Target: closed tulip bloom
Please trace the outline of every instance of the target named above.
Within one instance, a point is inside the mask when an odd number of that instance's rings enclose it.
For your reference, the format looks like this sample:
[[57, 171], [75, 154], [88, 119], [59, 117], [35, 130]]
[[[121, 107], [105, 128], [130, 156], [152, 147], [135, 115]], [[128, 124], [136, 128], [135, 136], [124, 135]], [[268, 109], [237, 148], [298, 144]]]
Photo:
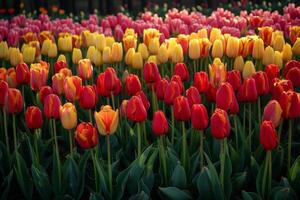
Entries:
[[126, 108], [128, 101], [129, 100], [122, 100], [122, 102], [120, 106], [120, 116], [122, 117], [126, 117], [127, 116], [126, 112]]
[[154, 113], [152, 123], [152, 130], [155, 135], [158, 136], [166, 135], [168, 132], [168, 122], [166, 118], [164, 113], [160, 110]]
[[199, 40], [197, 39], [191, 39], [189, 43], [189, 57], [194, 60], [199, 59], [200, 57], [200, 49]]
[[109, 97], [111, 96], [111, 94], [107, 89], [106, 91], [104, 77], [104, 73], [100, 73], [97, 78], [97, 90], [100, 96]]
[[62, 61], [67, 62], [66, 58], [64, 54], [60, 54], [57, 59], [57, 61]]
[[137, 96], [132, 96], [128, 102], [127, 101], [126, 110], [127, 118], [132, 121], [137, 122], [142, 122], [146, 120], [147, 118], [147, 112], [145, 108], [141, 98]]
[[79, 60], [78, 65], [77, 72], [78, 70], [78, 76], [84, 80], [87, 80], [91, 78], [93, 74], [93, 67], [91, 61], [88, 59], [81, 59], [83, 60]]
[[191, 120], [193, 128], [199, 130], [203, 130], [207, 128], [209, 122], [208, 119], [208, 115], [206, 107], [202, 104], [194, 104], [191, 109]]
[[280, 104], [283, 111], [282, 116], [285, 118], [291, 119], [296, 118], [300, 116], [300, 95], [297, 93], [293, 91], [289, 91], [285, 92], [284, 90], [281, 95], [279, 101]]
[[6, 81], [6, 78], [7, 72], [6, 68], [2, 67], [0, 69], [0, 80]]
[[133, 54], [132, 59], [132, 67], [135, 69], [142, 69], [143, 65], [143, 61], [142, 54], [139, 52], [137, 52]]
[[226, 111], [228, 111], [231, 107], [233, 103], [233, 98], [235, 98], [233, 89], [230, 83], [229, 83], [226, 82], [221, 84], [216, 93], [216, 104], [217, 108], [220, 108]]
[[28, 46], [26, 47], [25, 47], [22, 53], [23, 53], [23, 58], [25, 63], [29, 63], [29, 64], [34, 62], [35, 58], [36, 50], [34, 47]]
[[159, 43], [159, 38], [157, 37], [155, 38], [150, 39], [149, 44], [149, 50], [150, 54], [157, 54], [160, 44]]
[[293, 45], [292, 49], [293, 55], [297, 55], [296, 56], [300, 55], [300, 38], [298, 37], [296, 41]]
[[46, 85], [48, 77], [48, 69], [45, 67], [41, 67], [43, 66], [39, 63], [37, 64], [32, 64], [30, 68], [30, 85], [32, 90], [39, 91], [42, 86]]
[[8, 69], [6, 73], [6, 81], [8, 84], [10, 88], [16, 88], [18, 84], [16, 77], [16, 72], [14, 67], [12, 67]]
[[143, 91], [142, 90], [138, 92], [134, 95], [140, 97], [146, 110], [147, 112], [150, 107], [150, 103], [147, 97]]
[[49, 86], [42, 86], [40, 89], [40, 90], [38, 94], [39, 99], [42, 104], [44, 104], [44, 101], [46, 97], [50, 94], [53, 94], [53, 91], [51, 87]]
[[285, 44], [284, 36], [282, 35], [277, 35], [272, 42], [273, 49], [276, 51], [280, 51], [281, 52], [283, 48], [283, 47]]
[[164, 98], [166, 89], [168, 85], [168, 80], [167, 80], [164, 78], [156, 82], [155, 87], [155, 89], [156, 95], [159, 100], [163, 100]]
[[125, 58], [125, 63], [130, 66], [132, 66], [133, 60], [133, 56], [135, 53], [135, 49], [134, 48], [130, 48], [126, 53]]
[[104, 48], [104, 49], [102, 53], [103, 63], [107, 63], [107, 64], [112, 62], [111, 52], [111, 48], [107, 46], [105, 47]]
[[183, 62], [183, 51], [181, 45], [177, 44], [176, 46], [175, 44], [173, 51], [171, 55], [171, 59], [173, 63], [176, 63]]
[[243, 71], [244, 67], [245, 63], [244, 65], [244, 60], [242, 56], [237, 56], [234, 61], [234, 70], [237, 70], [241, 72]]
[[201, 97], [196, 87], [192, 86], [190, 88], [186, 90], [186, 96], [188, 100], [189, 106], [191, 107], [195, 104], [200, 104], [201, 102]]
[[140, 53], [143, 60], [146, 60], [149, 56], [148, 48], [147, 48], [146, 44], [142, 43], [141, 42], [138, 46], [138, 53]]
[[157, 65], [153, 62], [148, 62], [144, 64], [143, 75], [146, 82], [147, 83], [154, 83], [160, 80], [161, 78]]
[[60, 110], [61, 102], [58, 96], [54, 94], [48, 94], [50, 95], [46, 96], [44, 103], [44, 113], [47, 118], [51, 118], [58, 119], [60, 118]]
[[208, 88], [209, 82], [208, 76], [206, 72], [200, 71], [202, 72], [196, 72], [194, 76], [194, 78], [193, 85], [198, 89], [199, 93], [203, 93], [207, 92]]
[[43, 123], [43, 118], [41, 110], [37, 107], [35, 106], [31, 106], [27, 108], [25, 114], [25, 120], [27, 128], [32, 129], [38, 129], [42, 127]]
[[235, 37], [229, 37], [227, 41], [226, 50], [226, 55], [231, 58], [237, 57], [239, 52], [239, 39]]
[[1, 41], [0, 44], [0, 59], [7, 59], [9, 55], [9, 51], [8, 46], [6, 41]]
[[52, 40], [48, 39], [47, 39], [43, 41], [42, 46], [41, 53], [42, 55], [46, 55], [47, 57], [49, 49], [52, 42]]
[[91, 60], [93, 64], [95, 64], [96, 67], [100, 67], [101, 64], [102, 66], [103, 62], [103, 61], [101, 53], [98, 49], [96, 49], [93, 54], [93, 56]]
[[109, 67], [105, 69], [104, 74], [104, 86], [106, 90], [110, 91], [114, 91], [117, 86], [117, 83], [118, 79], [117, 75], [115, 71], [112, 67]]
[[164, 43], [159, 47], [157, 55], [157, 59], [158, 59], [160, 63], [164, 63], [168, 61], [168, 52], [167, 47], [165, 43]]
[[80, 91], [82, 86], [82, 79], [80, 77], [76, 76], [72, 76], [70, 77], [66, 77], [64, 81], [64, 93], [68, 101], [73, 102], [79, 98]]
[[252, 52], [252, 57], [255, 59], [261, 59], [263, 58], [264, 50], [264, 43], [262, 39], [260, 37], [259, 39], [255, 39]]
[[136, 37], [133, 36], [133, 35], [129, 35], [125, 37], [123, 37], [123, 42], [125, 50], [126, 53], [130, 48], [136, 49], [137, 44], [137, 40]]
[[222, 34], [220, 29], [216, 28], [212, 28], [210, 32], [210, 42], [213, 43], [215, 43], [213, 42], [217, 39], [221, 39], [220, 38]]
[[180, 76], [176, 75], [174, 75], [171, 77], [171, 81], [173, 81], [177, 82], [180, 88], [180, 93], [184, 93], [183, 92], [185, 89], [182, 81]]
[[228, 71], [226, 75], [227, 76], [226, 78], [226, 82], [230, 83], [234, 91], [237, 91], [241, 84], [241, 75], [240, 71], [236, 70], [230, 70], [232, 71]]
[[98, 136], [96, 128], [89, 122], [82, 122], [77, 126], [75, 134], [75, 139], [81, 148], [86, 149], [91, 149], [98, 145]]
[[183, 63], [178, 63], [174, 66], [174, 70], [173, 75], [177, 75], [180, 76], [181, 80], [184, 81], [189, 80], [189, 72], [186, 65]]
[[155, 63], [156, 64], [160, 64], [158, 60], [156, 55], [150, 55], [147, 60], [146, 63], [149, 62]]
[[1, 108], [5, 105], [5, 101], [8, 93], [8, 87], [9, 89], [7, 82], [3, 80], [0, 80], [0, 92], [1, 90], [0, 97], [0, 108]]
[[293, 91], [294, 89], [292, 82], [289, 80], [281, 79], [283, 80], [275, 78], [274, 81], [272, 88], [271, 87], [272, 98], [278, 101], [280, 100], [281, 94], [285, 91], [289, 91], [289, 90]]
[[123, 58], [123, 48], [121, 43], [114, 42], [116, 43], [113, 43], [111, 51], [112, 62], [121, 62]]
[[10, 47], [9, 50], [9, 56], [10, 64], [13, 66], [15, 66], [21, 62], [21, 57], [19, 48]]
[[48, 50], [48, 57], [53, 58], [57, 57], [57, 47], [56, 43], [51, 43]]
[[96, 105], [98, 100], [98, 95], [97, 95], [95, 86], [87, 85], [89, 86], [83, 86], [81, 89], [79, 99], [79, 104], [81, 108], [86, 109], [91, 109], [95, 108]]
[[211, 65], [209, 65], [209, 72], [210, 82], [215, 88], [219, 87], [220, 84], [226, 80], [226, 68], [222, 62], [217, 58], [213, 61], [215, 62]]
[[259, 35], [262, 39], [264, 41], [265, 45], [270, 45], [272, 37], [273, 29], [272, 27], [267, 26], [259, 28]]
[[97, 34], [95, 38], [96, 44], [96, 48], [100, 50], [101, 51], [103, 51], [106, 45], [106, 41], [105, 36], [104, 34]]
[[138, 76], [137, 76], [133, 74], [129, 74], [126, 78], [126, 80], [125, 84], [126, 90], [129, 96], [130, 95], [134, 95], [141, 90], [141, 84], [139, 79]]
[[69, 77], [72, 76], [72, 71], [71, 70], [67, 68], [64, 68], [60, 70], [59, 73], [61, 73], [65, 75], [65, 77]]
[[57, 61], [54, 65], [54, 72], [57, 73], [62, 69], [64, 68], [68, 68], [67, 63], [65, 61], [61, 60], [59, 61]]
[[263, 147], [266, 151], [272, 150], [277, 148], [278, 144], [278, 137], [275, 129], [271, 121], [263, 121], [260, 127], [260, 142]]
[[74, 48], [72, 54], [72, 60], [73, 64], [78, 64], [79, 60], [83, 59], [82, 58], [82, 54], [81, 49], [77, 48]]
[[257, 100], [258, 96], [257, 92], [255, 79], [250, 77], [251, 78], [246, 78], [244, 81], [243, 85], [244, 89], [244, 97], [247, 102], [253, 102]]
[[210, 83], [209, 83], [207, 91], [205, 93], [206, 100], [209, 102], [215, 102], [216, 100], [216, 96], [217, 88], [215, 87]]
[[291, 81], [292, 82], [294, 87], [299, 87], [300, 85], [300, 78], [299, 80], [300, 74], [300, 63], [299, 61], [291, 60], [285, 66], [283, 74], [286, 79]]
[[292, 48], [290, 44], [286, 43], [283, 48], [282, 53], [281, 51], [283, 61], [287, 62], [288, 61], [292, 59], [293, 51], [292, 53]]
[[271, 121], [273, 125], [275, 128], [279, 126], [281, 119], [282, 113], [282, 109], [278, 101], [276, 100], [270, 100], [266, 106], [265, 106], [262, 119], [263, 121], [268, 120], [266, 121]]
[[[86, 55], [86, 59], [88, 59], [92, 60], [96, 51], [96, 50], [95, 46], [90, 46], [87, 51]], [[103, 52], [103, 54], [107, 55], [107, 58], [105, 58], [109, 60], [105, 63], [107, 63], [111, 62], [111, 56], [110, 47], [107, 47]]]
[[268, 78], [266, 73], [262, 71], [257, 71], [259, 72], [254, 73], [252, 77], [255, 79], [256, 86], [257, 92], [258, 95], [260, 96], [265, 95], [269, 93], [269, 83]]
[[68, 130], [70, 130], [76, 127], [77, 123], [77, 113], [76, 108], [73, 103], [68, 102], [61, 106], [60, 107], [60, 118], [62, 123], [62, 127]]
[[206, 38], [203, 38], [199, 40], [200, 48], [200, 56], [203, 57], [208, 57], [209, 55], [210, 50], [211, 46], [212, 43]]
[[174, 114], [174, 118], [179, 121], [186, 121], [190, 120], [191, 116], [191, 113], [189, 105], [188, 100], [186, 97], [182, 96], [177, 96], [174, 100], [173, 110]]
[[270, 64], [265, 67], [265, 71], [267, 75], [269, 82], [270, 90], [273, 87], [274, 79], [279, 77], [280, 71], [279, 67], [275, 64]]
[[223, 45], [223, 44], [221, 40], [220, 39], [216, 39], [213, 44], [212, 49], [212, 57], [214, 58], [219, 57], [217, 58], [222, 58], [223, 54], [223, 48], [224, 50]]
[[21, 112], [23, 108], [23, 98], [20, 91], [18, 89], [10, 88], [9, 87], [7, 94], [6, 105], [8, 113], [12, 114], [16, 114]]
[[263, 55], [263, 61], [262, 61], [264, 65], [273, 64], [274, 62], [275, 53], [272, 47], [268, 46], [269, 47], [266, 47], [264, 52]]
[[245, 79], [252, 76], [255, 72], [256, 72], [255, 67], [252, 61], [246, 61], [245, 65], [244, 66], [242, 74], [244, 79]]
[[278, 51], [275, 51], [274, 56], [274, 64], [275, 64], [281, 69], [283, 66], [282, 54]]
[[65, 75], [62, 73], [57, 73], [53, 75], [52, 78], [52, 83], [53, 93], [58, 94], [56, 95], [60, 95], [63, 94], [64, 90], [64, 83]]
[[230, 132], [230, 123], [227, 112], [221, 109], [217, 108], [212, 115], [210, 119], [211, 128], [211, 132], [214, 138], [219, 139], [223, 139], [229, 136]]

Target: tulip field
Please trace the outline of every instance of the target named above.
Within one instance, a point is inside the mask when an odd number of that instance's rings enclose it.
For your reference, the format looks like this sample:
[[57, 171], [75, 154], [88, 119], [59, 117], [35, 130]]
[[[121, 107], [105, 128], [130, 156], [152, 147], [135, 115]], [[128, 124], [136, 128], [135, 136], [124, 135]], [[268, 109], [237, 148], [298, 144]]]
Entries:
[[87, 19], [77, 20], [70, 18], [53, 18], [44, 14], [34, 17], [23, 15], [14, 16], [9, 19], [0, 19], [0, 199], [133, 199], [169, 199], [173, 200], [198, 199], [218, 199], [271, 200], [300, 199], [300, 6], [289, 4], [278, 12], [260, 10], [242, 11], [238, 14], [219, 8], [208, 16], [196, 11], [171, 9], [162, 17], [146, 11], [134, 19], [122, 13], [106, 16], [89, 15]]

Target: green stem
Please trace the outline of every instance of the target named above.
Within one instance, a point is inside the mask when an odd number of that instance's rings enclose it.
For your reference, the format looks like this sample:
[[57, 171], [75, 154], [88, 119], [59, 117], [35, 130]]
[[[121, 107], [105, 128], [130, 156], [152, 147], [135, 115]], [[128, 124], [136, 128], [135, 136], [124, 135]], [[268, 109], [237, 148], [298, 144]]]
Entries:
[[95, 180], [95, 189], [96, 193], [99, 193], [98, 178], [97, 168], [96, 165], [97, 165], [96, 160], [97, 156], [96, 158], [97, 147], [95, 147], [95, 152], [94, 154], [92, 149], [91, 151], [93, 163], [94, 172]]
[[245, 129], [246, 123], [246, 118], [245, 120], [246, 114], [246, 103], [244, 103], [243, 106], [243, 133], [247, 132], [246, 131], [246, 127]]
[[185, 127], [185, 123], [186, 122], [182, 121], [182, 134], [183, 132], [182, 139], [182, 162], [185, 169], [187, 170], [187, 147], [186, 134]]
[[[283, 121], [281, 121], [279, 126], [278, 133], [278, 144], [280, 144], [281, 139], [281, 135], [282, 131]], [[279, 148], [279, 145], [278, 146]]]
[[4, 120], [3, 118], [4, 122], [4, 127], [5, 139], [7, 151], [9, 153], [10, 148], [9, 147], [9, 141], [7, 127], [7, 116], [4, 106], [3, 109], [3, 114]]
[[291, 161], [291, 152], [292, 136], [292, 121], [293, 123], [292, 119], [289, 119], [289, 124], [288, 139], [288, 157], [287, 170], [289, 173]]
[[204, 140], [203, 136], [203, 132], [201, 129], [200, 134], [200, 171], [201, 171], [203, 167], [203, 163], [204, 159], [203, 160], [204, 156], [203, 158], [204, 155], [203, 150], [204, 149], [203, 144], [203, 138]]
[[39, 162], [39, 157], [38, 142], [38, 129], [35, 129], [34, 132], [34, 144], [37, 160], [38, 164]]
[[112, 174], [111, 159], [111, 155], [110, 142], [109, 135], [106, 136], [107, 142], [107, 153], [108, 161], [108, 165], [109, 185], [110, 194], [112, 197]]
[[175, 135], [174, 137], [175, 128], [174, 125], [175, 127], [174, 120], [174, 114], [173, 107], [171, 104], [171, 119], [172, 127], [171, 140], [172, 147], [174, 144], [174, 139]]
[[196, 73], [197, 69], [196, 70], [197, 65], [196, 67], [197, 63], [196, 65], [196, 60], [193, 60], [193, 61], [194, 75]]
[[26, 108], [25, 95], [25, 90], [24, 92], [25, 88], [25, 86], [23, 83], [22, 87], [22, 91], [23, 103], [23, 110], [25, 116]]
[[268, 151], [269, 157], [269, 167], [268, 165], [269, 169], [269, 182], [268, 187], [269, 185], [268, 191], [268, 195], [271, 191], [272, 177], [272, 152], [270, 151]]
[[13, 125], [13, 129], [14, 143], [14, 148], [16, 154], [18, 150], [17, 140], [16, 129], [16, 124], [15, 123], [16, 119], [15, 121], [15, 116], [13, 113], [13, 123], [12, 121]]
[[164, 177], [165, 181], [164, 179], [165, 184], [167, 184], [167, 167], [166, 158], [164, 146], [163, 139], [164, 136], [161, 136], [158, 138], [159, 150], [161, 157], [162, 167], [163, 169]]
[[57, 139], [56, 124], [55, 119], [51, 119], [52, 123], [53, 132], [55, 147], [56, 156], [57, 160], [58, 175], [59, 183], [59, 188], [61, 185], [61, 176], [60, 161], [59, 154], [58, 143]]
[[248, 120], [249, 126], [248, 132], [249, 140], [249, 145], [250, 151], [251, 153], [251, 149], [252, 143], [251, 138], [252, 126], [251, 119], [252, 121], [251, 113], [252, 115], [251, 108], [251, 102], [247, 105], [249, 105], [249, 116]]
[[92, 111], [93, 110], [89, 109], [89, 119], [92, 124], [93, 124]]
[[68, 130], [69, 134], [69, 145], [71, 157], [73, 157], [73, 141], [72, 143], [73, 137], [72, 130], [70, 130], [72, 129]]
[[142, 140], [141, 135], [141, 130], [140, 123], [137, 123], [138, 138], [138, 157], [140, 157], [141, 153], [141, 138]]
[[237, 115], [234, 115], [234, 119], [235, 133], [235, 139], [236, 147], [238, 150], [238, 128], [237, 119]]
[[259, 125], [261, 122], [261, 98], [259, 95], [258, 100], [258, 115]]
[[115, 105], [114, 96], [113, 92], [111, 92], [111, 96], [113, 109], [115, 109]]
[[225, 163], [226, 147], [227, 142], [226, 139], [227, 138], [223, 139], [220, 143], [220, 148], [221, 146], [220, 153], [220, 158], [221, 166], [220, 177], [221, 185], [223, 190], [223, 192], [225, 187], [224, 182], [224, 177]]

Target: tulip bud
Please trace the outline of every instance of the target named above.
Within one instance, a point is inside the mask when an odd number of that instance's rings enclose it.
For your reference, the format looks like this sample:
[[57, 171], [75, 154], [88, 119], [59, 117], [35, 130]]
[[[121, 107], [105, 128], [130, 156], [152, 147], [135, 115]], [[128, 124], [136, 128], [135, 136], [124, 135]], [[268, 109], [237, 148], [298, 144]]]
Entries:
[[210, 119], [211, 128], [211, 132], [214, 138], [219, 139], [223, 139], [229, 136], [230, 132], [230, 124], [227, 112], [221, 109], [217, 108], [212, 115]]
[[15, 66], [20, 63], [22, 58], [21, 57], [19, 48], [10, 47], [9, 50], [9, 56], [10, 64], [14, 66]]
[[70, 77], [66, 77], [64, 81], [64, 93], [68, 101], [73, 102], [79, 98], [80, 91], [82, 86], [82, 79], [80, 77], [76, 76], [72, 76]]
[[35, 58], [36, 50], [34, 47], [28, 46], [26, 47], [25, 47], [23, 51], [22, 50], [24, 61], [24, 62], [29, 64], [34, 62]]
[[133, 74], [129, 74], [126, 78], [125, 85], [127, 94], [131, 96], [136, 94], [137, 92], [141, 91], [141, 84], [139, 79], [138, 76], [137, 76]]
[[58, 95], [59, 95], [63, 94], [64, 90], [63, 86], [64, 84], [65, 75], [62, 73], [56, 73], [56, 74], [52, 76], [52, 84], [53, 92]]
[[76, 127], [77, 123], [77, 112], [75, 107], [72, 103], [68, 102], [69, 103], [66, 103], [62, 106], [60, 106], [60, 118], [62, 123], [62, 127], [68, 130], [70, 130]]
[[134, 48], [130, 48], [126, 53], [125, 58], [125, 63], [130, 66], [132, 66], [133, 60], [133, 56], [135, 53], [135, 49]]
[[257, 71], [259, 72], [254, 73], [252, 77], [255, 79], [256, 86], [257, 92], [257, 94], [260, 96], [265, 95], [269, 93], [269, 85], [268, 78], [266, 73], [261, 71]]
[[220, 39], [216, 39], [213, 44], [212, 49], [212, 57], [214, 58], [219, 57], [217, 58], [222, 58], [223, 54], [223, 48], [224, 50], [223, 45], [223, 44], [221, 40]]
[[202, 104], [195, 104], [192, 106], [191, 113], [191, 120], [193, 128], [199, 130], [203, 130], [207, 128], [208, 124], [208, 115], [206, 107]]
[[235, 37], [229, 37], [227, 42], [226, 49], [226, 55], [231, 58], [237, 57], [239, 52], [239, 39]]
[[263, 61], [262, 61], [264, 65], [272, 64], [274, 63], [274, 59], [275, 55], [274, 51], [272, 47], [268, 46], [269, 47], [266, 47], [264, 52], [263, 55]]
[[155, 87], [155, 89], [156, 95], [159, 100], [163, 100], [165, 95], [166, 87], [167, 89], [168, 81], [164, 78], [156, 82]]
[[86, 109], [91, 109], [95, 108], [96, 104], [97, 104], [98, 98], [96, 91], [95, 86], [87, 85], [89, 86], [83, 86], [81, 89], [79, 99], [79, 104], [81, 108]]
[[[90, 46], [87, 51], [86, 58], [92, 60], [94, 56], [94, 54], [96, 50], [94, 46]], [[109, 59], [109, 63], [111, 59], [110, 58], [111, 54], [110, 56], [110, 49], [108, 46], [109, 52], [108, 53], [109, 57], [108, 55]], [[106, 54], [106, 50], [105, 48], [105, 52]], [[103, 53], [104, 55], [104, 52]]]
[[296, 118], [300, 116], [300, 98], [299, 94], [293, 91], [289, 91], [287, 92], [283, 91], [281, 95], [279, 101], [280, 104], [283, 111], [282, 116], [289, 119]]
[[141, 55], [142, 59], [145, 60], [149, 57], [149, 53], [147, 47], [144, 43], [140, 43], [138, 46], [138, 51]]
[[95, 65], [96, 67], [100, 67], [101, 64], [102, 66], [103, 62], [101, 52], [97, 49], [96, 49], [93, 54], [92, 60], [91, 60]]
[[[137, 122], [142, 122], [146, 120], [147, 118], [147, 112], [140, 97], [136, 96], [132, 96], [128, 102], [127, 101], [126, 110], [127, 118], [132, 121]], [[134, 108], [136, 109], [131, 109]]]
[[256, 86], [255, 79], [251, 77], [250, 78], [246, 78], [243, 83], [243, 85], [239, 88], [238, 95], [242, 97], [241, 100], [249, 102], [253, 102], [256, 101], [258, 96]]
[[220, 38], [222, 34], [220, 29], [216, 28], [212, 28], [210, 32], [210, 42], [213, 43], [215, 43], [213, 42], [217, 39], [221, 39]]
[[277, 148], [278, 144], [278, 139], [276, 131], [274, 127], [273, 126], [271, 121], [263, 121], [260, 127], [260, 142], [263, 147], [266, 151], [272, 150]]
[[267, 120], [272, 122], [272, 123], [274, 127], [278, 127], [280, 123], [281, 119], [282, 111], [282, 109], [279, 103], [275, 100], [270, 100], [266, 106], [265, 106], [263, 114], [263, 121]]
[[82, 54], [81, 49], [77, 48], [74, 48], [73, 51], [72, 56], [72, 60], [73, 64], [78, 64], [79, 60], [83, 59], [82, 58]]
[[216, 88], [223, 82], [225, 81], [226, 77], [226, 68], [223, 63], [218, 59], [220, 58], [217, 58], [213, 61], [215, 62], [211, 65], [209, 65], [209, 69], [210, 83]]
[[40, 89], [39, 93], [37, 94], [37, 97], [40, 97], [38, 98], [43, 105], [44, 103], [44, 101], [46, 97], [50, 94], [53, 94], [53, 91], [51, 87], [49, 86], [42, 86]]
[[275, 36], [275, 37], [272, 43], [272, 48], [273, 46], [274, 51], [278, 51], [281, 52], [283, 48], [284, 44], [285, 46], [285, 41], [283, 35], [279, 35]]
[[167, 48], [165, 43], [161, 45], [158, 50], [157, 55], [157, 59], [158, 59], [160, 63], [164, 63], [168, 61], [168, 53]]
[[0, 92], [1, 90], [0, 97], [0, 108], [1, 108], [5, 105], [5, 101], [8, 93], [8, 87], [9, 89], [7, 82], [3, 80], [0, 80]]
[[18, 84], [28, 84], [30, 80], [30, 74], [28, 66], [27, 67], [26, 63], [20, 63], [18, 64], [17, 64], [16, 68], [15, 72], [16, 70], [16, 80]]
[[109, 67], [105, 69], [104, 74], [104, 85], [105, 89], [111, 92], [112, 91], [114, 91], [117, 86], [117, 83], [118, 79], [117, 75], [115, 71], [112, 67]]
[[98, 145], [98, 136], [96, 128], [90, 123], [83, 122], [79, 124], [76, 129], [75, 138], [80, 147], [84, 149], [91, 149]]
[[66, 63], [67, 62], [66, 58], [64, 54], [60, 54], [57, 59], [57, 61], [62, 61]]
[[245, 79], [252, 76], [255, 72], [255, 70], [256, 72], [255, 67], [252, 61], [246, 61], [245, 66], [244, 64], [243, 72], [242, 74], [244, 79]]
[[228, 71], [227, 74], [226, 81], [231, 84], [232, 87], [234, 91], [237, 91], [238, 89], [241, 85], [241, 76], [240, 71], [236, 70], [231, 70], [233, 71]]
[[281, 51], [282, 56], [282, 60], [286, 62], [292, 59], [292, 55], [293, 55], [291, 46], [289, 45], [291, 44], [286, 43], [283, 48], [282, 53]]
[[113, 43], [111, 51], [112, 62], [121, 62], [123, 58], [123, 48], [121, 43], [114, 42], [116, 43]]
[[166, 118], [164, 113], [160, 110], [154, 113], [152, 123], [152, 130], [155, 135], [158, 136], [166, 135], [168, 131], [168, 122]]
[[189, 105], [188, 100], [186, 97], [182, 96], [177, 96], [174, 100], [173, 110], [174, 114], [174, 118], [179, 121], [186, 121], [190, 120], [191, 116], [191, 113]]
[[299, 61], [291, 60], [285, 65], [284, 72], [283, 71], [284, 76], [287, 80], [291, 80], [291, 83], [292, 81], [294, 87], [296, 87], [300, 86], [300, 81], [299, 77], [300, 73], [300, 63]]
[[142, 54], [139, 52], [137, 52], [133, 54], [132, 59], [132, 67], [135, 69], [142, 69], [143, 65], [143, 61]]
[[193, 85], [198, 89], [199, 93], [205, 93], [208, 89], [208, 85], [209, 81], [208, 80], [208, 76], [206, 72], [200, 71], [202, 72], [197, 72], [195, 73], [194, 78]]
[[62, 69], [64, 68], [68, 68], [67, 63], [65, 61], [61, 60], [62, 61], [57, 61], [54, 65], [54, 72], [57, 73]]
[[199, 59], [200, 57], [200, 47], [199, 40], [197, 39], [192, 39], [191, 41], [190, 39], [189, 46], [189, 57], [194, 60]]
[[32, 129], [38, 129], [42, 127], [43, 123], [43, 119], [41, 110], [37, 107], [35, 106], [31, 106], [27, 108], [25, 114], [25, 120], [27, 128]]
[[57, 57], [57, 47], [56, 43], [51, 43], [49, 47], [48, 51], [47, 55], [48, 53], [48, 57], [53, 58]]
[[239, 71], [242, 72], [244, 67], [244, 60], [242, 56], [237, 56], [234, 61], [234, 69]]
[[97, 34], [95, 39], [96, 41], [96, 48], [101, 51], [103, 51], [106, 45], [106, 41], [105, 36], [104, 34]]
[[16, 88], [18, 84], [16, 78], [16, 72], [14, 67], [12, 67], [8, 69], [6, 73], [7, 77], [6, 75], [6, 80], [10, 88]]
[[173, 63], [178, 63], [183, 62], [183, 51], [181, 45], [177, 44], [178, 45], [175, 45], [171, 55], [171, 59]]
[[201, 28], [203, 29], [198, 30], [197, 34], [199, 37], [200, 38], [207, 38], [208, 37], [207, 30], [206, 28]]
[[148, 62], [144, 64], [143, 75], [146, 82], [147, 83], [155, 83], [161, 79], [158, 68], [156, 64], [152, 62]]
[[281, 69], [283, 66], [282, 54], [278, 51], [275, 51], [274, 56], [274, 64], [275, 64]]
[[254, 59], [261, 59], [263, 58], [264, 50], [264, 43], [262, 39], [260, 38], [258, 39], [257, 39], [254, 41], [252, 55]]
[[6, 41], [1, 41], [0, 44], [0, 59], [7, 59], [9, 55], [9, 51], [8, 46]]
[[186, 96], [188, 100], [189, 106], [191, 107], [195, 104], [200, 104], [201, 102], [201, 97], [198, 90], [193, 86], [190, 87], [190, 88], [186, 90]]
[[149, 50], [150, 54], [157, 54], [160, 44], [159, 43], [159, 38], [152, 38], [151, 40], [150, 38], [149, 45]]
[[61, 104], [60, 100], [58, 96], [54, 94], [50, 94], [45, 98], [44, 103], [44, 113], [47, 118], [50, 118], [59, 119], [60, 115], [59, 112]]
[[274, 81], [273, 86], [271, 91], [272, 95], [272, 98], [278, 101], [280, 100], [281, 94], [285, 91], [294, 90], [292, 82], [289, 80], [284, 80], [283, 78], [283, 80], [275, 78]]
[[48, 71], [47, 67], [43, 67], [40, 63], [35, 63], [37, 64], [31, 64], [30, 71], [30, 81], [31, 89], [36, 91], [40, 90], [41, 87], [45, 85], [46, 85], [48, 77]]
[[47, 39], [43, 41], [42, 45], [41, 54], [47, 56], [48, 56], [49, 49], [52, 43], [52, 40], [48, 39]]
[[266, 66], [265, 71], [267, 75], [269, 83], [270, 89], [273, 87], [274, 79], [279, 77], [280, 71], [279, 67], [277, 65], [273, 64], [270, 64]]
[[80, 78], [84, 79], [82, 80], [87, 80], [91, 78], [93, 74], [93, 67], [90, 60], [88, 59], [81, 59], [83, 60], [79, 60], [78, 65], [77, 71]]
[[16, 114], [21, 112], [23, 108], [23, 98], [20, 91], [18, 89], [10, 88], [9, 88], [7, 93], [6, 106], [7, 110], [9, 114]]
[[183, 63], [177, 63], [174, 68], [173, 76], [174, 75], [178, 75], [181, 79], [183, 81], [189, 80], [189, 72], [186, 65]]

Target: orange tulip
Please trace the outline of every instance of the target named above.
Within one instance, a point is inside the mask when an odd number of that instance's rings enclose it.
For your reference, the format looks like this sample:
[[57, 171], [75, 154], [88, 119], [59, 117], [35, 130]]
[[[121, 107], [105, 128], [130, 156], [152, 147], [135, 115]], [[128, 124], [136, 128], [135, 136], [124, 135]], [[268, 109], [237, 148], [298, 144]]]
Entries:
[[108, 105], [104, 106], [103, 106], [99, 112], [95, 112], [94, 115], [96, 122], [98, 130], [99, 131], [101, 135], [109, 135], [115, 133], [115, 132], [117, 128], [119, 119], [119, 115], [118, 110], [115, 111]]
[[88, 59], [81, 59], [83, 60], [79, 60], [78, 65], [78, 76], [84, 80], [90, 79], [92, 77], [93, 73], [93, 67], [91, 61]]
[[76, 76], [72, 76], [70, 77], [66, 77], [64, 81], [64, 93], [68, 101], [69, 101], [73, 102], [79, 98], [80, 91], [82, 86], [82, 81], [80, 77]]

